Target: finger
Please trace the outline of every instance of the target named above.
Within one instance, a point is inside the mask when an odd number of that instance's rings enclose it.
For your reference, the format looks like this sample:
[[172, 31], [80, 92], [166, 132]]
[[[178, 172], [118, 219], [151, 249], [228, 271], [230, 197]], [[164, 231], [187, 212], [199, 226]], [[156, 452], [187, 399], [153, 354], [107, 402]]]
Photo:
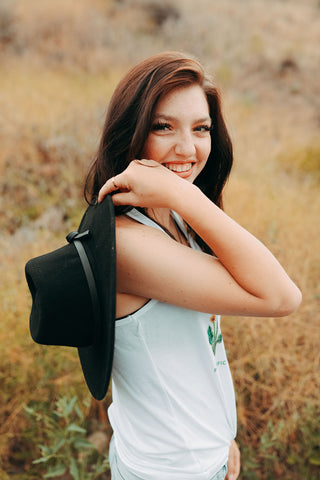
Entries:
[[240, 461], [238, 464], [238, 462], [234, 457], [234, 463], [230, 466], [229, 464], [228, 466], [228, 470], [227, 479], [230, 480], [235, 480], [238, 478], [240, 471]]
[[140, 204], [139, 200], [136, 195], [132, 192], [126, 191], [127, 192], [123, 192], [115, 193], [112, 197], [113, 204], [116, 206], [124, 205], [137, 206], [144, 206]]
[[133, 205], [133, 204], [128, 198], [127, 199], [128, 195], [121, 193], [117, 193], [112, 196], [112, 199], [114, 206], [127, 205]]
[[115, 177], [111, 177], [113, 178], [108, 179], [105, 183], [101, 188], [98, 195], [98, 202], [101, 203], [101, 202], [105, 197], [108, 194], [119, 189], [119, 185], [116, 182], [116, 181]]
[[159, 167], [161, 166], [160, 163], [155, 161], [151, 159], [138, 159], [134, 160], [135, 163], [141, 165], [149, 167]]

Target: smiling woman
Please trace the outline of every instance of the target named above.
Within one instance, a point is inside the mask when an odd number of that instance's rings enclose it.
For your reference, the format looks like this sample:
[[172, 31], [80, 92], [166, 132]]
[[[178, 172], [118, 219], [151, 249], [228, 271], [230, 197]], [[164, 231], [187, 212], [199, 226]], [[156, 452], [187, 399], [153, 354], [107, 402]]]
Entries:
[[211, 138], [210, 133], [211, 121], [207, 99], [200, 85], [193, 85], [189, 87], [177, 88], [164, 97], [160, 99], [156, 106], [153, 117], [151, 130], [146, 140], [142, 154], [143, 158], [155, 160], [180, 176], [193, 182], [204, 168], [211, 150]]
[[268, 249], [222, 211], [222, 192], [232, 165], [232, 145], [222, 116], [218, 91], [197, 61], [178, 53], [163, 53], [145, 60], [132, 69], [119, 84], [110, 102], [99, 150], [88, 176], [86, 186], [87, 196], [101, 200], [110, 193], [116, 210], [117, 280], [117, 313], [113, 370], [113, 402], [109, 410], [109, 417], [114, 433], [110, 451], [112, 479], [141, 480], [205, 480], [236, 479], [240, 469], [239, 453], [234, 440], [236, 433], [236, 415], [234, 390], [220, 327], [220, 314], [254, 316], [283, 316], [292, 312], [300, 305], [301, 293]]

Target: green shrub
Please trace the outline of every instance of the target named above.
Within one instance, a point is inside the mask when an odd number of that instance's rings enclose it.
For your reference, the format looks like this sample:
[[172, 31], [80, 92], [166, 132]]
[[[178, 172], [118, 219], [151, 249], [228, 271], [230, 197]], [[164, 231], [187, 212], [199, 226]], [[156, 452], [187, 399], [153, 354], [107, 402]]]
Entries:
[[319, 408], [306, 406], [301, 412], [296, 414], [296, 424], [293, 430], [289, 431], [290, 427], [285, 419], [280, 419], [276, 424], [275, 420], [270, 420], [260, 438], [259, 444], [255, 447], [250, 443], [246, 445], [241, 439], [247, 437], [243, 427], [239, 429], [238, 438], [240, 445], [242, 469], [241, 470], [241, 478], [244, 480], [273, 480], [277, 479], [286, 480], [314, 480], [320, 477], [320, 429], [319, 424], [315, 419], [319, 418]]
[[[53, 478], [68, 474], [73, 480], [94, 480], [102, 477], [100, 476], [109, 470], [109, 462], [107, 452], [103, 455], [99, 453], [95, 446], [87, 438], [87, 430], [85, 427], [85, 418], [83, 410], [79, 404], [76, 396], [70, 399], [65, 396], [58, 399], [53, 412], [46, 412], [47, 407], [44, 402], [36, 405], [25, 406], [25, 410], [30, 420], [34, 431], [38, 431], [40, 438], [42, 437], [42, 443], [38, 445], [41, 452], [41, 456], [33, 462], [39, 469], [44, 478]], [[87, 409], [89, 405], [84, 404]]]

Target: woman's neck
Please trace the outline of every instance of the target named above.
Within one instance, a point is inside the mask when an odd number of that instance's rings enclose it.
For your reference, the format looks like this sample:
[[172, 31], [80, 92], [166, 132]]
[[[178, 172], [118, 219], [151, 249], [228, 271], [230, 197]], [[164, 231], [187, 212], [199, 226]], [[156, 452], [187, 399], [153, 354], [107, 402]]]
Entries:
[[164, 208], [159, 208], [155, 209], [147, 209], [146, 211], [147, 215], [159, 225], [173, 238], [178, 242], [183, 244], [188, 245], [188, 242], [184, 235], [176, 223], [170, 209]]
[[164, 208], [155, 208], [157, 209], [148, 208], [146, 211], [147, 215], [153, 220], [157, 223], [162, 226], [166, 229], [170, 231], [171, 231], [172, 227], [171, 213], [170, 209]]

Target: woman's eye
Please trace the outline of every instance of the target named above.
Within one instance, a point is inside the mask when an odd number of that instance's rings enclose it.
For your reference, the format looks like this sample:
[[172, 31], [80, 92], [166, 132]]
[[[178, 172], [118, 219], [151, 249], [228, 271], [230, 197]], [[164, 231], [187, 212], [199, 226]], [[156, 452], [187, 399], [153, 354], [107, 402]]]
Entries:
[[195, 128], [196, 131], [203, 133], [209, 132], [211, 131], [211, 127], [207, 125], [200, 125]]
[[155, 131], [163, 131], [170, 130], [171, 127], [170, 124], [166, 123], [158, 122], [152, 126], [152, 130]]

